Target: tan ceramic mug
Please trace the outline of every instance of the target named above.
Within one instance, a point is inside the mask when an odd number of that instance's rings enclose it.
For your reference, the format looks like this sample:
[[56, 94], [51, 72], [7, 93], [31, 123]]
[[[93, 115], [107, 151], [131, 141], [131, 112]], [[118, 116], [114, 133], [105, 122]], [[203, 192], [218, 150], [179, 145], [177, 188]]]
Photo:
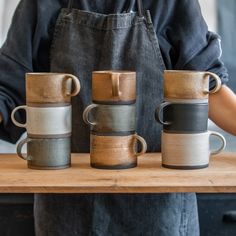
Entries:
[[[225, 149], [226, 143], [225, 139], [220, 133], [212, 131], [208, 131], [206, 132], [189, 134], [175, 133], [170, 133], [162, 132], [161, 143], [162, 166], [169, 168], [178, 169], [199, 169], [207, 167], [209, 164], [210, 156], [215, 155], [219, 153]], [[219, 139], [221, 143], [217, 150], [210, 150], [210, 136], [214, 136]]]
[[80, 90], [80, 83], [77, 77], [73, 75], [69, 74], [57, 73], [26, 73], [26, 99], [27, 105], [38, 103], [43, 105], [47, 104], [51, 104], [53, 106], [60, 104], [62, 105], [66, 103], [70, 103], [72, 97], [78, 94]]
[[[136, 134], [132, 135], [124, 136], [100, 136], [91, 134], [90, 139], [90, 162], [92, 167], [103, 169], [125, 169], [135, 167], [137, 166], [137, 157], [145, 153], [147, 149], [147, 145], [144, 139]], [[141, 151], [137, 152], [136, 144], [138, 140], [141, 144]]]
[[92, 75], [92, 99], [94, 103], [107, 104], [130, 104], [135, 103], [136, 99], [136, 73], [131, 71], [94, 71]]
[[[165, 70], [164, 73], [164, 97], [167, 102], [170, 98], [173, 102], [173, 99], [208, 99], [208, 94], [217, 92], [221, 87], [221, 80], [218, 75], [215, 74], [211, 72], [205, 71], [207, 72], [180, 70]], [[209, 90], [209, 77], [210, 77], [215, 80], [216, 85], [215, 88], [210, 91]]]

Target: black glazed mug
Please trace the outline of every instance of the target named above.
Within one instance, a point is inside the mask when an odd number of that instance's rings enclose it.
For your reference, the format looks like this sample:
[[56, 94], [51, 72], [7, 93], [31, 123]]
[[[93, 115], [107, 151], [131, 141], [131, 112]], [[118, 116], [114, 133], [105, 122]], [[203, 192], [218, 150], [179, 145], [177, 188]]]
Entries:
[[207, 131], [208, 127], [208, 103], [182, 103], [162, 102], [155, 112], [155, 120], [162, 124], [165, 132], [174, 133], [196, 133], [203, 132]]

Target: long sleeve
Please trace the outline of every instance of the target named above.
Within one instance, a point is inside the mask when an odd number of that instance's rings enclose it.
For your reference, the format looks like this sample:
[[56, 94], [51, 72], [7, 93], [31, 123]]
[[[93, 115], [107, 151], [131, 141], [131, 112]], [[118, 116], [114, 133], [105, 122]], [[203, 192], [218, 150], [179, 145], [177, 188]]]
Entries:
[[[33, 15], [29, 15], [24, 12], [28, 6], [31, 11], [33, 6], [26, 1], [22, 1], [18, 6], [13, 18], [11, 27], [9, 31], [7, 39], [1, 49], [0, 54], [0, 111], [3, 117], [3, 121], [0, 127], [0, 138], [15, 143], [24, 130], [16, 127], [14, 125], [11, 121], [10, 115], [12, 110], [17, 106], [25, 104], [25, 84], [24, 77], [25, 73], [33, 70], [32, 59], [32, 43], [31, 45], [32, 32], [34, 27], [35, 19], [31, 19]], [[22, 122], [25, 120], [23, 113], [17, 113], [16, 119]]]
[[[160, 1], [160, 0], [146, 7], [151, 8], [151, 14], [153, 17], [153, 23], [157, 33], [163, 58], [167, 69], [179, 69], [188, 70], [211, 71], [219, 75], [223, 83], [226, 83], [228, 79], [228, 73], [221, 59], [221, 48], [219, 35], [208, 31], [208, 28], [203, 18], [199, 4], [197, 0], [177, 0]], [[214, 86], [212, 83], [210, 86]]]
[[[62, 5], [61, 1], [45, 0], [22, 0], [19, 4], [12, 19], [12, 23], [5, 42], [0, 50], [0, 112], [3, 117], [3, 121], [0, 126], [0, 138], [10, 142], [16, 142], [24, 131], [24, 129], [17, 127], [12, 123], [10, 115], [12, 110], [17, 106], [25, 104], [25, 73], [35, 71], [33, 72], [49, 71], [50, 67], [49, 58], [51, 41], [53, 36], [54, 25], [56, 21], [57, 16]], [[24, 122], [25, 118], [25, 114], [17, 111], [16, 118], [19, 122]]]

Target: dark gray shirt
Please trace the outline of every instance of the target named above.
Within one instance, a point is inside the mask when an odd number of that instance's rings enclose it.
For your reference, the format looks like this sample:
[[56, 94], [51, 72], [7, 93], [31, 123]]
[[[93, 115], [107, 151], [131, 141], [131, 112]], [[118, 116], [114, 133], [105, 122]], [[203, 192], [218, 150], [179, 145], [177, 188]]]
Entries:
[[[16, 142], [24, 130], [16, 127], [12, 123], [10, 117], [10, 113], [16, 106], [25, 104], [25, 82], [24, 77], [25, 73], [33, 71], [38, 72], [45, 72], [50, 71], [50, 47], [53, 36], [54, 28], [60, 9], [67, 6], [68, 1], [64, 0], [22, 0], [16, 9], [7, 38], [0, 52], [0, 111], [3, 116], [3, 122], [0, 126], [0, 138], [12, 142]], [[144, 9], [150, 10], [154, 26], [159, 42], [164, 62], [167, 69], [205, 70], [209, 70], [218, 74], [224, 84], [228, 79], [228, 75], [225, 67], [220, 59], [221, 53], [221, 49], [219, 36], [209, 31], [201, 13], [200, 7], [197, 0], [143, 0]], [[108, 14], [126, 12], [131, 10], [136, 12], [136, 7], [135, 0], [75, 0], [74, 8]], [[16, 118], [20, 121], [25, 118], [22, 113]]]

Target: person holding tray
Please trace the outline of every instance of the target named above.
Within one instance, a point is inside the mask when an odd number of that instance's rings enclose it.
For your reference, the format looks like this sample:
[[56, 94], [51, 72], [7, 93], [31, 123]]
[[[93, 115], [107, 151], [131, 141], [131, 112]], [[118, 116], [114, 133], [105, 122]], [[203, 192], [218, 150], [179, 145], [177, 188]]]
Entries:
[[[160, 139], [161, 127], [156, 124], [154, 117], [155, 108], [163, 98], [162, 76], [165, 69], [193, 70], [214, 72], [220, 77], [223, 85], [219, 92], [209, 96], [209, 116], [215, 123], [228, 132], [236, 135], [236, 96], [225, 84], [229, 78], [221, 58], [221, 49], [219, 36], [209, 31], [201, 13], [200, 7], [197, 0], [170, 0], [166, 1], [158, 0], [122, 0], [118, 1], [104, 0], [21, 0], [15, 12], [7, 38], [0, 51], [0, 109], [1, 117], [0, 138], [15, 143], [19, 138], [24, 130], [15, 127], [11, 121], [10, 116], [11, 111], [17, 106], [25, 104], [25, 72], [57, 72], [74, 74], [80, 78], [81, 86], [81, 92], [72, 102], [73, 109], [72, 136], [72, 152], [89, 152], [89, 128], [82, 120], [82, 113], [86, 106], [90, 103], [92, 70], [126, 70], [137, 71], [137, 115], [137, 131], [147, 142], [149, 152], [160, 152]], [[150, 235], [169, 236], [188, 235], [195, 236], [199, 235], [199, 229], [196, 197], [194, 193], [146, 194], [35, 194], [34, 212], [35, 218], [35, 230], [37, 236], [112, 235]], [[17, 120], [24, 120], [24, 115], [20, 114]], [[209, 88], [214, 89], [214, 84], [211, 80]]]

